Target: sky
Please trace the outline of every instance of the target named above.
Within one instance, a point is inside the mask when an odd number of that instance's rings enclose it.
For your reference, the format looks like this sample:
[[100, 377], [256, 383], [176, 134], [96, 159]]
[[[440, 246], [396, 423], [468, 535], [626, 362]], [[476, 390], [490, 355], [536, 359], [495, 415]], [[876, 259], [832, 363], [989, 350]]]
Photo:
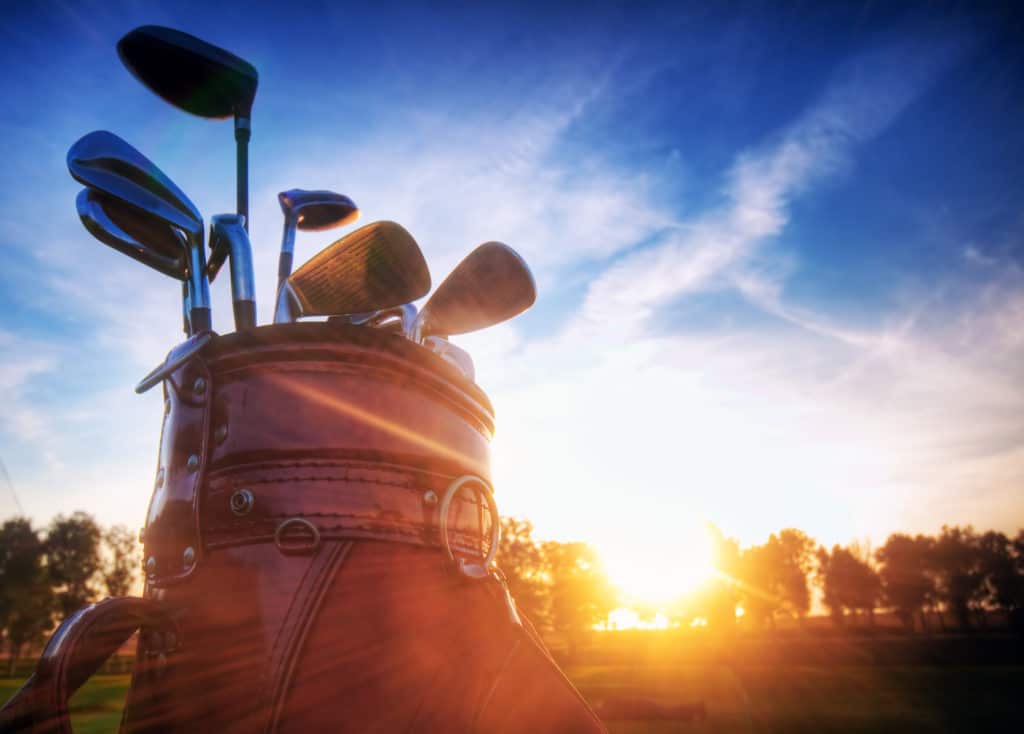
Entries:
[[[162, 404], [158, 389], [137, 397], [131, 387], [181, 339], [179, 286], [94, 241], [77, 221], [65, 152], [85, 132], [109, 128], [154, 160], [209, 216], [235, 207], [232, 125], [188, 116], [148, 92], [122, 67], [113, 48], [122, 34], [143, 23], [176, 27], [244, 56], [260, 71], [250, 152], [251, 226], [262, 322], [269, 320], [281, 225], [276, 193], [289, 188], [334, 189], [357, 200], [364, 222], [393, 218], [415, 234], [437, 282], [478, 243], [498, 239], [516, 248], [532, 266], [540, 294], [535, 308], [511, 322], [453, 340], [476, 360], [477, 380], [498, 411], [493, 461], [501, 512], [531, 519], [539, 537], [594, 543], [612, 569], [649, 567], [656, 576], [693, 563], [706, 522], [747, 546], [785, 527], [799, 527], [826, 545], [961, 524], [1012, 531], [1024, 525], [1024, 95], [1024, 25], [1011, 3], [440, 3], [420, 4], [142, 3], [109, 1], [8, 6], [1, 27], [4, 165], [0, 170], [0, 462], [0, 518], [24, 512], [39, 522], [82, 508], [106, 523], [142, 524], [155, 472]], [[213, 284], [215, 330], [232, 330], [227, 283]], [[341, 233], [298, 234], [298, 263]]]

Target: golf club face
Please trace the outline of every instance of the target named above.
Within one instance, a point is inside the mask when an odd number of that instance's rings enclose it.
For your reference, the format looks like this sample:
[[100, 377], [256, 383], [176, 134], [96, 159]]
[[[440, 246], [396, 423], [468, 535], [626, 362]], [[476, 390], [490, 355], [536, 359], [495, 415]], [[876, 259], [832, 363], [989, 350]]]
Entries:
[[184, 256], [185, 249], [181, 233], [165, 223], [154, 219], [122, 202], [87, 188], [82, 190], [77, 196], [76, 207], [83, 225], [99, 241], [165, 275], [183, 281], [188, 277]]
[[412, 330], [412, 340], [419, 342], [432, 335], [447, 336], [466, 333], [488, 327], [514, 317], [532, 306], [536, 299], [536, 288], [532, 274], [525, 262], [511, 247], [498, 242], [488, 242], [479, 246], [458, 264], [432, 295], [421, 311]]
[[286, 280], [281, 287], [275, 311], [275, 323], [294, 320], [299, 316], [325, 316], [383, 310], [415, 300], [426, 294], [430, 288], [429, 270], [418, 245], [409, 233], [395, 222], [383, 221], [367, 225], [342, 237], [313, 257]]
[[249, 117], [258, 84], [258, 73], [252, 65], [227, 51], [181, 31], [160, 26], [149, 25], [136, 28], [121, 38], [117, 45], [118, 56], [130, 72], [153, 92], [169, 103], [192, 114], [207, 118]]
[[110, 132], [101, 130], [87, 134], [70, 147], [67, 157], [67, 165], [72, 177], [84, 185], [127, 203], [191, 234], [202, 233], [202, 217], [193, 203], [161, 170], [127, 142]]
[[254, 290], [254, 275], [250, 240], [244, 226], [244, 217], [236, 214], [222, 214], [214, 216], [211, 220], [211, 231], [209, 245], [211, 254], [207, 268], [210, 282], [214, 279], [225, 258], [230, 257], [231, 288], [236, 330], [246, 330], [256, 327], [256, 306]]
[[348, 196], [325, 190], [311, 190], [294, 189], [278, 193], [279, 203], [286, 217], [294, 218], [296, 228], [305, 231], [319, 231], [341, 226], [355, 222], [360, 214], [358, 207]]

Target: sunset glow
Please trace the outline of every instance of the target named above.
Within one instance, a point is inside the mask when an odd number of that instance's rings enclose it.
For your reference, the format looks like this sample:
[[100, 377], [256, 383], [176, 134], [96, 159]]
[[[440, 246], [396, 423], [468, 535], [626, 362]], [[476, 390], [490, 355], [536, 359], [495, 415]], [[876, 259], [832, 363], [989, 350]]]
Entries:
[[654, 530], [648, 535], [640, 538], [631, 537], [629, 543], [608, 542], [597, 546], [610, 582], [629, 599], [637, 603], [656, 604], [672, 601], [693, 591], [712, 576], [714, 572], [711, 538], [705, 526], [695, 522], [679, 524], [675, 534], [670, 535]]

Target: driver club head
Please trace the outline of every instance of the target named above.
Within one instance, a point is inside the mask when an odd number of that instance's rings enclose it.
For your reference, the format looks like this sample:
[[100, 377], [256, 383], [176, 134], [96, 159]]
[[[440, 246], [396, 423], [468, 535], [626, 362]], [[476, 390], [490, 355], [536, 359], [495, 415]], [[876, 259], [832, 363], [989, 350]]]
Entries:
[[526, 263], [511, 247], [499, 242], [487, 242], [477, 247], [458, 264], [430, 297], [417, 316], [411, 335], [412, 340], [421, 344], [426, 337], [457, 335], [485, 328], [514, 317], [532, 306], [536, 298], [536, 289], [533, 277]]
[[317, 254], [287, 278], [280, 290], [275, 311], [275, 323], [289, 322], [303, 316], [324, 316], [359, 313], [382, 310], [415, 300], [426, 294], [430, 288], [429, 270], [419, 247], [412, 236], [399, 224], [387, 220], [369, 224], [342, 237]]
[[121, 38], [117, 45], [117, 52], [122, 62], [133, 75], [148, 88], [170, 104], [192, 114], [206, 118], [221, 119], [233, 116], [249, 117], [258, 84], [258, 73], [252, 65], [232, 53], [179, 30], [155, 25], [147, 25], [136, 28]]

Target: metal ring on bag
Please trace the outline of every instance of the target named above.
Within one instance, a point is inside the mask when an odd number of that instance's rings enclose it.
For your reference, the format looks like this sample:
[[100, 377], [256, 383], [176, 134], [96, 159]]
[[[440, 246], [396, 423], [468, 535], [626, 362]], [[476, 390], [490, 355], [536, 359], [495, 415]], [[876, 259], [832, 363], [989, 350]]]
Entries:
[[439, 510], [440, 514], [439, 525], [441, 539], [443, 547], [449, 559], [452, 563], [458, 564], [451, 548], [448, 536], [448, 514], [451, 503], [462, 487], [469, 483], [476, 483], [483, 491], [492, 519], [490, 544], [486, 555], [483, 561], [483, 569], [490, 569], [496, 557], [500, 540], [500, 523], [498, 509], [491, 490], [486, 481], [479, 477], [472, 475], [465, 475], [456, 479], [448, 486], [443, 495]]
[[[278, 525], [274, 535], [274, 542], [280, 552], [284, 554], [302, 554], [313, 553], [319, 548], [321, 540], [318, 528], [312, 523], [300, 517], [293, 517], [285, 520]], [[297, 525], [305, 528], [311, 533], [311, 540], [307, 543], [302, 545], [288, 544], [283, 543], [285, 530], [290, 525]]]

